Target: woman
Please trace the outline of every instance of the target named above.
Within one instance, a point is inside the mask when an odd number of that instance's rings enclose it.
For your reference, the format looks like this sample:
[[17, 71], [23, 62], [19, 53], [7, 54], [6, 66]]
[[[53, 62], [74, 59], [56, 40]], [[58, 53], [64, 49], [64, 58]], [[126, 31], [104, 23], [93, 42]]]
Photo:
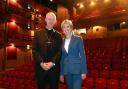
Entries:
[[72, 34], [73, 26], [72, 21], [70, 20], [65, 20], [61, 23], [61, 27], [64, 34], [65, 35], [62, 47], [62, 56], [60, 64], [61, 64], [61, 70], [60, 81], [64, 82], [64, 78], [66, 81], [66, 82], [68, 89], [81, 89], [82, 83], [82, 79], [83, 81], [86, 77], [87, 69], [86, 64], [86, 60], [84, 46], [82, 38], [78, 36]]

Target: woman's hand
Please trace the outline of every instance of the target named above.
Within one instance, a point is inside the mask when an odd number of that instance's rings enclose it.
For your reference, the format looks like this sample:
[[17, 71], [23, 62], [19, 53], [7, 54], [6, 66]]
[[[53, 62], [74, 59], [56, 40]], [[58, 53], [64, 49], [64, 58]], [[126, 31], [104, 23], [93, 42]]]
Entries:
[[60, 77], [60, 81], [63, 82], [64, 82], [64, 76], [62, 74]]
[[82, 74], [81, 76], [83, 81], [86, 77], [86, 74]]

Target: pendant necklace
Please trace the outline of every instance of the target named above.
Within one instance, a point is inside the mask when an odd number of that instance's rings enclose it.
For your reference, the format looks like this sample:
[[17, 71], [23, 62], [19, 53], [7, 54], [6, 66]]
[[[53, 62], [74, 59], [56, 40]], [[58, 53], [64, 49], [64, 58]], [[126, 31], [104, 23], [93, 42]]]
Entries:
[[46, 41], [47, 39], [46, 43], [48, 44], [52, 44], [51, 37], [52, 39], [51, 35], [52, 37], [52, 31], [51, 33], [47, 31], [45, 32], [47, 32], [46, 37], [47, 38]]

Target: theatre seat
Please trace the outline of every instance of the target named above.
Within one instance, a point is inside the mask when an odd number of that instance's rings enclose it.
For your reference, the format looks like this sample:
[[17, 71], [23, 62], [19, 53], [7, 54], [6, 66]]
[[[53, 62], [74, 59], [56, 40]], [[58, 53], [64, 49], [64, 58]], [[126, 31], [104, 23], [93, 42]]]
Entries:
[[96, 89], [105, 89], [106, 87], [106, 79], [104, 78], [97, 78], [96, 81]]
[[121, 80], [120, 83], [120, 89], [128, 89], [128, 80]]
[[119, 80], [112, 79], [108, 79], [110, 80], [107, 80], [107, 89], [118, 89], [119, 87]]
[[94, 78], [92, 77], [87, 77], [83, 82], [83, 87], [86, 87], [88, 89], [92, 89], [94, 85]]

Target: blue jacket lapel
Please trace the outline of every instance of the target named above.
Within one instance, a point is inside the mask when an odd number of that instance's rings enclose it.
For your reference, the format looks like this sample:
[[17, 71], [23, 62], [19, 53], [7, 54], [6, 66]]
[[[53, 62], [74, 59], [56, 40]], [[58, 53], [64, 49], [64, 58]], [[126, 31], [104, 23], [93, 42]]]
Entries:
[[71, 49], [73, 44], [74, 44], [74, 35], [72, 35], [69, 45], [68, 49], [68, 53], [69, 53]]
[[69, 45], [68, 49], [68, 53], [67, 52], [64, 47], [65, 41], [65, 37], [63, 40], [63, 45], [62, 48], [63, 46], [63, 51], [64, 51], [68, 54], [70, 52], [71, 49], [73, 44], [74, 44], [74, 35], [72, 35]]

